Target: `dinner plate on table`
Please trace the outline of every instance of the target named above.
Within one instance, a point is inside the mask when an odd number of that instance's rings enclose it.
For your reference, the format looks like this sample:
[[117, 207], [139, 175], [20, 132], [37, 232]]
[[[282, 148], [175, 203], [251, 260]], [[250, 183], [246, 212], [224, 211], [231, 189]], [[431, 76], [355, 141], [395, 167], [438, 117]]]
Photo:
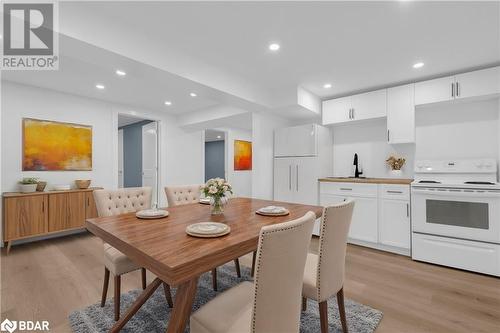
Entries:
[[219, 237], [228, 234], [230, 231], [230, 227], [226, 224], [215, 222], [202, 222], [198, 223], [192, 224], [186, 227], [186, 233], [191, 236], [205, 238]]
[[141, 210], [137, 212], [136, 213], [136, 217], [142, 219], [158, 219], [166, 217], [169, 215], [169, 212], [165, 210], [155, 209], [147, 209], [145, 210]]
[[204, 204], [209, 205], [210, 203], [210, 198], [200, 198], [199, 201], [200, 204]]
[[285, 216], [289, 214], [289, 212], [286, 208], [278, 206], [266, 206], [268, 207], [263, 207], [256, 211], [257, 214], [267, 216]]

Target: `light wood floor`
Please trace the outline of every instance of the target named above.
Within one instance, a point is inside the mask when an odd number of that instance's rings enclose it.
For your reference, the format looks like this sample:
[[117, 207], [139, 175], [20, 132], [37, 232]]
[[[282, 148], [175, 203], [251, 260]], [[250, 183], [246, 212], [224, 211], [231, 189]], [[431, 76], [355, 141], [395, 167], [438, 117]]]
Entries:
[[[347, 266], [345, 292], [347, 297], [381, 310], [384, 315], [377, 332], [500, 332], [500, 279], [482, 275], [412, 261], [405, 257], [349, 245], [347, 253]], [[17, 320], [50, 320], [51, 332], [70, 332], [67, 317], [70, 312], [99, 301], [101, 293], [103, 274], [101, 241], [92, 235], [85, 233], [77, 235], [13, 247], [9, 256], [1, 255], [1, 319], [7, 318]], [[140, 275], [136, 272], [123, 276], [122, 281], [122, 291], [140, 287]], [[241, 260], [242, 264], [248, 264], [252, 259], [247, 257]], [[312, 252], [317, 245], [316, 238], [311, 245]], [[109, 295], [113, 295], [111, 282]]]

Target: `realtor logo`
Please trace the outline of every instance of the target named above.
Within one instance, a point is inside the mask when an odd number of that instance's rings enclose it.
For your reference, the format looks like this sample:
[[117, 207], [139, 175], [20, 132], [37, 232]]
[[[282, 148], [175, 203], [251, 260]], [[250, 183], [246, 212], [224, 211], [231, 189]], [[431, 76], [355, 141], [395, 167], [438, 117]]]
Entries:
[[3, 331], [7, 331], [11, 333], [13, 333], [17, 328], [17, 322], [15, 321], [10, 321], [9, 319], [5, 319], [0, 325], [0, 330]]
[[55, 31], [57, 31], [57, 15], [58, 13], [57, 2], [43, 1], [45, 2], [25, 3], [14, 2], [3, 4], [3, 50], [2, 69], [21, 70], [47, 70], [58, 69], [58, 36]]

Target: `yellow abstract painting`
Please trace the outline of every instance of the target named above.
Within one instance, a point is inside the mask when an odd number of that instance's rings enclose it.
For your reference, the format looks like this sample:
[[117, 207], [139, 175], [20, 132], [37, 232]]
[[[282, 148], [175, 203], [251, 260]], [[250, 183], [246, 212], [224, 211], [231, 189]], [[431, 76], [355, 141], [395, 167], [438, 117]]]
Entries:
[[87, 171], [92, 170], [92, 126], [25, 118], [23, 120], [23, 171]]
[[236, 140], [234, 142], [234, 170], [252, 170], [252, 143], [248, 141]]

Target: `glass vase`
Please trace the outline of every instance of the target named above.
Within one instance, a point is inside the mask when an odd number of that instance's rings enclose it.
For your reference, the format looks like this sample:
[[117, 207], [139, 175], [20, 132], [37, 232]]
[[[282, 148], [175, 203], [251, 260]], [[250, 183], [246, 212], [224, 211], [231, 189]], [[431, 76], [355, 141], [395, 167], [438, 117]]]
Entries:
[[226, 198], [224, 197], [211, 197], [210, 201], [211, 209], [211, 214], [214, 215], [220, 215], [224, 213], [224, 207], [227, 202]]

